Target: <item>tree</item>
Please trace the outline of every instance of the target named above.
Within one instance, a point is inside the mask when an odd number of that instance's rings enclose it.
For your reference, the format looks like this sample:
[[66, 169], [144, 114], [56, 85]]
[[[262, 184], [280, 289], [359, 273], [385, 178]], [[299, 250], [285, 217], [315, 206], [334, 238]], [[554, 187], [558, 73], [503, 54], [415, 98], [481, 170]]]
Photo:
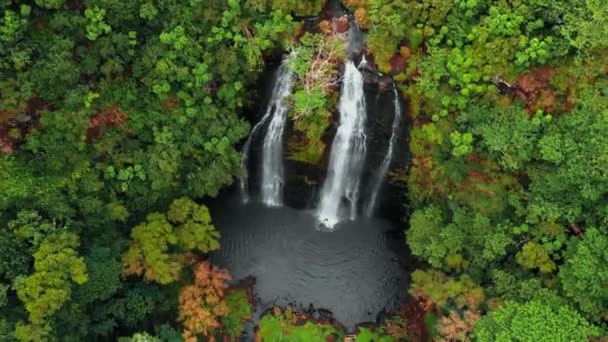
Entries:
[[407, 242], [413, 254], [417, 256], [422, 257], [435, 267], [441, 267], [445, 258], [449, 252], [447, 248], [444, 244], [441, 238], [441, 231], [444, 225], [443, 223], [442, 212], [437, 206], [430, 206], [426, 208], [416, 210], [412, 215], [410, 219], [410, 228], [407, 233]]
[[355, 342], [393, 342], [393, 339], [389, 336], [385, 335], [375, 332], [363, 327], [359, 327], [359, 332], [356, 339], [355, 338]]
[[512, 107], [504, 108], [491, 106], [476, 108], [470, 108], [462, 115], [472, 127], [472, 132], [479, 135], [481, 139], [480, 143], [484, 150], [491, 156], [498, 159], [502, 168], [506, 171], [517, 171], [523, 169], [535, 155], [537, 141], [541, 129], [540, 125], [535, 125], [526, 112], [517, 104]]
[[516, 261], [525, 268], [534, 269], [538, 268], [541, 273], [549, 273], [553, 271], [557, 268], [555, 263], [549, 256], [545, 249], [540, 244], [533, 242], [527, 242], [524, 246], [520, 252], [516, 256]]
[[8, 223], [8, 227], [14, 234], [17, 237], [23, 241], [28, 243], [33, 249], [38, 249], [48, 236], [58, 233], [64, 232], [68, 230], [66, 227], [52, 223], [44, 219], [37, 211], [23, 210], [18, 212], [16, 218]]
[[[102, 307], [104, 316], [105, 322], [101, 322], [97, 328], [103, 328], [107, 329], [96, 332], [100, 335], [106, 335], [114, 331], [116, 326], [124, 326], [133, 329], [142, 326], [143, 323], [153, 321], [160, 322], [160, 315], [167, 315], [166, 302], [169, 300], [166, 294], [155, 284], [150, 284], [138, 282], [121, 292], [119, 296], [114, 296], [112, 300]], [[175, 310], [175, 304], [172, 304], [176, 297], [171, 297], [171, 310]]]
[[566, 25], [563, 26], [561, 31], [568, 39], [571, 45], [580, 50], [586, 49], [599, 48], [608, 46], [608, 32], [606, 18], [608, 15], [608, 9], [603, 2], [595, 0], [578, 1], [569, 11], [565, 13]]
[[175, 225], [175, 231], [179, 246], [186, 250], [191, 250], [195, 249], [203, 253], [219, 249], [219, 241], [220, 234], [211, 223], [211, 217], [207, 206], [197, 204], [189, 198], [181, 198], [174, 201], [171, 205], [167, 214], [167, 219]]
[[198, 263], [193, 266], [194, 283], [181, 288], [179, 298], [179, 320], [183, 322], [184, 328], [183, 337], [186, 342], [193, 342], [197, 341], [197, 335], [201, 334], [206, 337], [211, 341], [214, 341], [213, 332], [218, 329], [221, 325], [220, 319], [228, 315], [228, 307], [224, 298], [227, 286], [226, 282], [231, 279], [229, 273], [225, 270], [212, 265], [207, 261]]
[[62, 7], [65, 1], [61, 0], [37, 0], [35, 1], [36, 5], [49, 9], [58, 9]]
[[161, 339], [144, 332], [145, 333], [136, 333], [131, 337], [130, 342], [159, 342], [163, 341]]
[[25, 275], [29, 273], [30, 269], [31, 255], [31, 251], [27, 243], [14, 235], [4, 230], [0, 231], [0, 248], [3, 252], [0, 256], [0, 279], [3, 279], [7, 281], [14, 279], [21, 275]]
[[28, 137], [25, 147], [27, 151], [38, 156], [38, 158], [42, 163], [37, 166], [46, 171], [52, 175], [68, 175], [78, 169], [82, 168], [86, 146], [86, 131], [87, 119], [84, 112], [76, 112], [63, 111], [57, 112], [49, 113], [41, 118], [41, 128], [36, 132]]
[[476, 271], [482, 271], [489, 264], [507, 254], [507, 248], [513, 241], [510, 222], [495, 223], [488, 217], [463, 208], [454, 208], [452, 212], [452, 222], [448, 224], [442, 224], [442, 212], [437, 206], [431, 206], [421, 211], [415, 211], [410, 220], [411, 227], [407, 234], [407, 240], [413, 254], [424, 258], [435, 267], [447, 266], [445, 258], [459, 256], [471, 267]]
[[528, 273], [523, 274], [519, 273], [496, 269], [491, 272], [493, 285], [487, 289], [491, 296], [507, 300], [525, 302], [537, 297], [538, 293], [544, 291], [542, 283], [542, 279], [537, 278]]
[[135, 227], [131, 234], [132, 241], [123, 258], [123, 275], [143, 275], [147, 280], [159, 282], [161, 284], [167, 284], [178, 279], [180, 274], [186, 252], [197, 250], [205, 253], [219, 248], [219, 234], [212, 225], [208, 209], [187, 198], [182, 198], [174, 200], [166, 214], [156, 213], [149, 214], [145, 222]]
[[279, 307], [275, 307], [272, 314], [263, 316], [259, 324], [259, 329], [256, 335], [256, 339], [275, 342], [287, 340], [302, 341], [324, 341], [330, 339], [334, 339], [341, 340], [344, 336], [343, 330], [330, 324], [318, 323], [308, 320], [303, 324], [297, 324], [298, 319], [298, 315], [290, 306], [283, 310]]
[[253, 308], [251, 304], [246, 291], [242, 289], [237, 289], [227, 294], [225, 298], [228, 314], [222, 318], [221, 322], [225, 330], [231, 337], [236, 338], [242, 335], [245, 328], [245, 323], [252, 318]]
[[473, 341], [495, 341], [499, 342], [506, 341], [581, 341], [588, 341], [588, 336], [598, 336], [601, 331], [598, 327], [592, 325], [583, 318], [578, 312], [567, 306], [552, 306], [538, 300], [532, 300], [525, 303], [520, 303], [508, 301], [501, 307], [481, 319], [474, 328]]
[[122, 286], [120, 279], [121, 265], [117, 257], [119, 256], [114, 251], [107, 247], [103, 247], [95, 245], [84, 258], [85, 263], [88, 271], [88, 281], [74, 290], [73, 300], [79, 304], [84, 306], [88, 304], [105, 301], [111, 298]]
[[409, 293], [424, 301], [430, 306], [436, 306], [438, 310], [446, 307], [453, 302], [459, 310], [466, 308], [476, 312], [485, 298], [484, 289], [467, 275], [464, 275], [458, 278], [452, 278], [441, 272], [436, 270], [423, 271], [418, 269], [412, 273], [412, 283]]
[[567, 296], [576, 303], [583, 312], [589, 315], [592, 319], [597, 320], [606, 317], [608, 304], [608, 288], [605, 286], [608, 281], [608, 270], [606, 266], [608, 262], [608, 236], [603, 232], [596, 228], [590, 228], [585, 231], [585, 235], [580, 239], [576, 239], [568, 248], [565, 256], [565, 260], [564, 264], [560, 266], [559, 275], [563, 289]]
[[584, 220], [593, 225], [606, 223], [604, 201], [608, 193], [608, 176], [604, 171], [608, 166], [608, 138], [604, 133], [608, 127], [608, 118], [605, 114], [606, 108], [605, 104], [606, 94], [601, 90], [605, 82], [599, 82], [593, 86], [586, 86], [579, 95], [579, 106], [571, 112], [557, 118], [545, 129], [544, 135], [539, 142], [539, 158], [544, 163], [530, 165], [528, 172], [530, 176], [528, 213], [527, 220], [533, 223], [545, 221], [570, 224]]
[[[39, 248], [34, 254], [34, 273], [25, 278], [22, 284], [18, 284], [17, 291], [18, 297], [23, 303], [29, 314], [32, 329], [36, 330], [41, 329], [48, 325], [49, 318], [69, 300], [71, 293], [72, 282], [81, 285], [85, 283], [88, 279], [86, 268], [83, 258], [79, 257], [76, 250], [79, 244], [78, 237], [70, 233], [59, 233], [50, 235], [43, 240]], [[22, 325], [17, 331], [24, 333]]]

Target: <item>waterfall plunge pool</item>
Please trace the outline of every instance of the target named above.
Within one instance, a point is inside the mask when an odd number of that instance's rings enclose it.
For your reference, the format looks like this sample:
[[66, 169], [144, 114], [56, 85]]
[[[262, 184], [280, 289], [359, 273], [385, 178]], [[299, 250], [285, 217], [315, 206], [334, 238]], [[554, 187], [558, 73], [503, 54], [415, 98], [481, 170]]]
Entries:
[[402, 235], [398, 234], [403, 228], [383, 219], [365, 218], [339, 223], [332, 232], [317, 229], [318, 224], [313, 211], [299, 210], [287, 207], [270, 208], [254, 201], [243, 204], [236, 191], [229, 191], [221, 195], [209, 204], [214, 224], [221, 234], [221, 249], [210, 256], [214, 263], [229, 270], [235, 281], [250, 276], [255, 277], [256, 311], [256, 322], [262, 312], [274, 305], [285, 306], [290, 304], [305, 308], [311, 304], [316, 308], [323, 308], [332, 311], [335, 319], [351, 330], [357, 323], [375, 321], [378, 313], [385, 311], [396, 311], [406, 297], [409, 284], [407, 265], [409, 264], [408, 255]]

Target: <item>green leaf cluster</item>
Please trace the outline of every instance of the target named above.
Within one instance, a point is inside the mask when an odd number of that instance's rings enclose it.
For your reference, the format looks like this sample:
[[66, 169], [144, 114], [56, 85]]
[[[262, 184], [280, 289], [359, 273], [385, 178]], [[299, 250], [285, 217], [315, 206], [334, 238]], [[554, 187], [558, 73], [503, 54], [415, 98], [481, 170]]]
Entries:
[[290, 321], [289, 317], [282, 315], [277, 316], [271, 315], [266, 315], [261, 320], [259, 324], [260, 334], [264, 341], [277, 342], [287, 339], [295, 341], [320, 341], [325, 340], [331, 336], [340, 338], [344, 334], [331, 325], [327, 324], [318, 324], [308, 321], [303, 325], [297, 325]]
[[538, 300], [533, 300], [525, 303], [507, 302], [500, 308], [490, 313], [476, 324], [473, 337], [473, 341], [512, 341], [516, 340], [527, 341], [588, 341], [588, 336], [598, 336], [601, 330], [584, 319], [578, 312], [567, 306], [555, 306], [548, 305]]
[[47, 324], [49, 317], [59, 310], [63, 304], [69, 300], [72, 282], [81, 285], [87, 282], [88, 278], [86, 267], [83, 258], [78, 256], [77, 249], [79, 243], [77, 235], [67, 233], [60, 233], [47, 236], [41, 243], [39, 248], [34, 254], [34, 272], [25, 278], [22, 284], [17, 285], [17, 294], [28, 312], [31, 324], [41, 327]]
[[252, 318], [253, 309], [246, 291], [241, 289], [238, 289], [228, 294], [225, 298], [225, 302], [228, 308], [228, 314], [221, 319], [225, 330], [230, 336], [235, 337], [241, 336], [241, 335], [244, 330], [246, 322]]
[[128, 249], [123, 258], [123, 272], [127, 275], [133, 274], [138, 275], [144, 275], [147, 280], [155, 281], [161, 284], [166, 284], [176, 281], [179, 277], [181, 272], [183, 253], [197, 250], [204, 253], [215, 250], [219, 248], [219, 234], [211, 224], [211, 220], [208, 209], [204, 206], [197, 204], [189, 198], [181, 198], [173, 201], [167, 213], [152, 213], [148, 215], [145, 222], [133, 228], [131, 235], [132, 240]]
[[608, 236], [605, 231], [594, 228], [589, 228], [580, 240], [574, 241], [568, 249], [565, 256], [565, 263], [559, 267], [559, 275], [564, 291], [574, 302], [578, 304], [579, 308], [590, 317], [601, 317], [607, 315], [608, 299], [608, 290], [605, 285], [608, 278], [608, 271], [605, 266], [608, 259]]

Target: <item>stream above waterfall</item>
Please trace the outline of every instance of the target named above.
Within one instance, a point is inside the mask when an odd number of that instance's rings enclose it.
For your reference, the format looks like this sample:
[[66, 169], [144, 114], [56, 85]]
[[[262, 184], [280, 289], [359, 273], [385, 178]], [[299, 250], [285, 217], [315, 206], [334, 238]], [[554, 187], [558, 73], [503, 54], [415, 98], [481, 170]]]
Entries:
[[375, 320], [377, 314], [384, 310], [389, 311], [396, 310], [407, 294], [408, 276], [405, 266], [410, 264], [400, 231], [402, 227], [385, 220], [364, 218], [338, 223], [332, 233], [317, 230], [313, 211], [299, 210], [286, 207], [268, 207], [256, 202], [242, 203], [236, 191], [223, 194], [210, 204], [214, 224], [221, 234], [222, 249], [212, 254], [212, 262], [230, 270], [235, 281], [252, 275], [256, 280], [255, 287], [258, 313], [275, 305], [285, 306], [293, 304], [307, 308], [311, 303], [314, 307], [330, 309], [336, 319], [350, 329], [357, 323]]

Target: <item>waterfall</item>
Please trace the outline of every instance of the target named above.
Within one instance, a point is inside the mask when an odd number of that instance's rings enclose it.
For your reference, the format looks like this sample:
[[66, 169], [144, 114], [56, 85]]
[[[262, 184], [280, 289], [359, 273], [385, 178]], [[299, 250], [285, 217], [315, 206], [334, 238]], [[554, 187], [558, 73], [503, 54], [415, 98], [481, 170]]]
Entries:
[[248, 166], [248, 162], [250, 151], [250, 147], [252, 139], [265, 123], [269, 117], [270, 112], [266, 112], [266, 113], [262, 118], [253, 128], [250, 134], [243, 147], [242, 152], [241, 165], [242, 175], [240, 179], [240, 191], [243, 204], [249, 202]]
[[[331, 229], [340, 220], [344, 210], [348, 210], [350, 219], [356, 219], [359, 193], [359, 186], [361, 173], [366, 151], [366, 141], [365, 130], [366, 112], [363, 85], [363, 76], [352, 61], [348, 61], [345, 66], [345, 70], [339, 106], [340, 122], [336, 135], [332, 144], [327, 177], [322, 187], [320, 201], [316, 215], [321, 224]], [[345, 208], [345, 200], [348, 206]]]
[[363, 53], [362, 58], [358, 66], [358, 69], [366, 68], [368, 66], [368, 62], [367, 62], [365, 54], [364, 55]]
[[292, 89], [293, 73], [289, 68], [285, 61], [279, 70], [279, 74], [276, 86], [274, 90], [277, 95], [274, 105], [274, 113], [270, 122], [263, 144], [262, 183], [261, 192], [262, 202], [269, 206], [281, 206], [283, 202], [284, 169], [283, 160], [283, 135], [287, 118], [288, 107], [285, 102], [286, 98], [291, 95]]
[[401, 109], [398, 92], [396, 87], [394, 87], [394, 102], [395, 114], [392, 126], [392, 131], [386, 156], [383, 160], [374, 178], [371, 195], [366, 208], [365, 211], [366, 216], [371, 217], [375, 208], [378, 195], [391, 163], [392, 159], [394, 146], [396, 141], [401, 120]]
[[282, 190], [284, 182], [284, 175], [282, 155], [283, 153], [283, 133], [287, 118], [288, 107], [284, 104], [286, 99], [291, 93], [292, 87], [293, 74], [288, 65], [289, 59], [285, 59], [277, 71], [275, 78], [272, 94], [265, 113], [261, 119], [253, 128], [243, 147], [241, 163], [242, 175], [240, 182], [240, 186], [241, 196], [244, 203], [249, 202], [248, 165], [248, 161], [251, 150], [251, 144], [253, 139], [270, 118], [272, 118], [263, 141], [262, 171], [261, 192], [262, 202], [270, 206], [277, 206], [282, 205]]

